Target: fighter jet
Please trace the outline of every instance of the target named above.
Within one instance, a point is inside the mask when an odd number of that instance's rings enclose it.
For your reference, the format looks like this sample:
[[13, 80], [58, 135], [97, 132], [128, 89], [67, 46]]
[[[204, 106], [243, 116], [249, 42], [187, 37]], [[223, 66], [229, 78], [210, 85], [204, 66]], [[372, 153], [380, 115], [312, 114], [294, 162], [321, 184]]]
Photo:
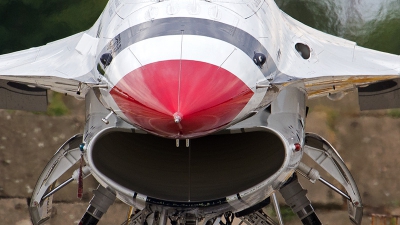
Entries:
[[[346, 93], [358, 90], [360, 110], [399, 107], [400, 56], [359, 47], [353, 42], [329, 35], [304, 25], [282, 12], [272, 0], [211, 1], [147, 0], [110, 0], [94, 25], [88, 30], [43, 46], [0, 56], [0, 72], [1, 86], [6, 96], [0, 102], [0, 107], [25, 110], [40, 110], [47, 105], [47, 89], [86, 100], [86, 123], [83, 134], [77, 134], [60, 147], [44, 169], [34, 189], [29, 207], [33, 224], [42, 224], [50, 217], [53, 195], [73, 180], [78, 180], [78, 196], [82, 195], [82, 187], [85, 177], [92, 175], [100, 184], [80, 222], [81, 225], [96, 224], [117, 197], [133, 209], [124, 224], [183, 225], [231, 225], [234, 217], [248, 225], [283, 224], [276, 196], [278, 191], [304, 225], [315, 225], [321, 223], [296, 176], [301, 175], [313, 182], [320, 181], [348, 200], [350, 220], [355, 224], [361, 223], [363, 205], [356, 185], [350, 172], [334, 147], [320, 135], [304, 132], [308, 99], [326, 96], [333, 100], [341, 99]], [[308, 155], [344, 187], [336, 187], [321, 177], [318, 171], [301, 161], [304, 153]], [[79, 167], [68, 180], [56, 187], [56, 181], [76, 163]], [[268, 204], [273, 204], [278, 218], [274, 220], [262, 210]]]

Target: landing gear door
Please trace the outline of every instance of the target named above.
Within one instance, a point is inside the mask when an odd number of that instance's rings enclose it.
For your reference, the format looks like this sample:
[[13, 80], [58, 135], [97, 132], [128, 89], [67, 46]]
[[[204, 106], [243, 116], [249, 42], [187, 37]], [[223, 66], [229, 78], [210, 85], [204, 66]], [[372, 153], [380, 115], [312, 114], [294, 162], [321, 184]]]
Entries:
[[29, 211], [34, 225], [43, 224], [46, 220], [50, 218], [52, 206], [53, 195], [43, 199], [43, 196], [55, 186], [57, 179], [76, 163], [80, 159], [81, 155], [80, 151], [79, 146], [82, 142], [83, 138], [82, 134], [78, 134], [69, 139], [66, 143], [62, 145], [58, 151], [53, 156], [44, 169], [39, 178], [33, 191], [31, 201], [29, 205]]
[[309, 156], [327, 172], [339, 182], [344, 188], [351, 199], [351, 201], [348, 201], [348, 209], [350, 220], [355, 224], [361, 224], [361, 221], [363, 213], [363, 209], [360, 195], [356, 184], [349, 170], [340, 156], [336, 150], [332, 146], [332, 145], [323, 138], [316, 134], [310, 133], [306, 133], [305, 141], [304, 152]]

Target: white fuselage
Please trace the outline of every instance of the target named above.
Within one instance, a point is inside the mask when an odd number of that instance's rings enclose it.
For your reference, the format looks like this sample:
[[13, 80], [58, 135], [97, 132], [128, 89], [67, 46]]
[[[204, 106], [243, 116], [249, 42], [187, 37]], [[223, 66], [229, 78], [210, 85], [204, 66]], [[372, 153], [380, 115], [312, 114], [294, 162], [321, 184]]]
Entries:
[[[276, 65], [280, 56], [276, 52], [277, 34], [275, 11], [279, 10], [274, 2], [250, 1], [246, 4], [235, 4], [216, 1], [181, 1], [143, 2], [119, 3], [119, 1], [110, 1], [100, 19], [98, 34], [100, 40], [98, 50], [97, 63], [94, 72], [100, 81], [107, 82], [110, 88], [102, 91], [102, 101], [120, 117], [137, 127], [160, 136], [177, 139], [193, 138], [213, 133], [241, 120], [250, 113], [268, 105], [271, 101], [265, 102], [268, 82], [279, 73]], [[254, 62], [255, 54], [261, 54], [266, 57], [262, 64], [258, 65]], [[264, 88], [256, 88], [259, 83], [263, 84]]]
[[[191, 1], [169, 1], [134, 4], [121, 3], [116, 5], [116, 1], [110, 1], [98, 22], [100, 42], [94, 72], [98, 81], [108, 84], [108, 88], [99, 88], [100, 92], [92, 91], [87, 94], [87, 118], [84, 137], [86, 148], [85, 158], [93, 175], [102, 185], [116, 192], [118, 199], [142, 210], [149, 203], [172, 210], [179, 209], [186, 211], [194, 210], [200, 215], [213, 215], [229, 211], [238, 212], [263, 201], [282, 185], [293, 173], [304, 154], [294, 146], [303, 146], [306, 95], [300, 83], [280, 90], [279, 85], [270, 86], [270, 81], [280, 74], [277, 64], [280, 58], [279, 33], [277, 18], [280, 12], [273, 1], [260, 2], [255, 8], [252, 4], [234, 4], [221, 2]], [[234, 187], [239, 190], [228, 191], [203, 198], [193, 198], [194, 192], [175, 193], [185, 184], [186, 162], [193, 166], [201, 159], [206, 160], [199, 164], [201, 169], [196, 173], [189, 170], [190, 176], [207, 178], [204, 183], [195, 184], [189, 183], [188, 190], [197, 189], [199, 193], [207, 192], [217, 186], [210, 178], [215, 177], [224, 182], [220, 189]], [[235, 174], [228, 169], [236, 166], [246, 177], [255, 175], [259, 169], [249, 169], [251, 164], [271, 171], [250, 182], [229, 179]], [[193, 158], [193, 164], [180, 154], [194, 148], [198, 153], [211, 154], [206, 157]], [[224, 145], [233, 142], [232, 138], [247, 146], [243, 149]], [[100, 120], [108, 114], [109, 109], [116, 115], [111, 116], [107, 125]], [[213, 142], [208, 135], [222, 130], [222, 135], [216, 135], [219, 141]], [[223, 160], [217, 153], [234, 157], [226, 161], [234, 164], [222, 164]], [[259, 158], [258, 164], [253, 160], [246, 164], [241, 160], [250, 157]], [[272, 158], [261, 156], [265, 153], [274, 155], [274, 151], [279, 157]], [[210, 172], [211, 164], [222, 167]], [[244, 137], [257, 137], [261, 139], [250, 141]], [[231, 150], [240, 152], [239, 156], [229, 153]], [[270, 104], [273, 111], [264, 110]], [[125, 139], [113, 140], [114, 135]], [[178, 177], [183, 177], [181, 181], [172, 182]], [[153, 186], [153, 179], [160, 183]], [[159, 175], [166, 171], [170, 175]], [[138, 183], [147, 187], [139, 188]], [[251, 154], [250, 149], [258, 151]]]

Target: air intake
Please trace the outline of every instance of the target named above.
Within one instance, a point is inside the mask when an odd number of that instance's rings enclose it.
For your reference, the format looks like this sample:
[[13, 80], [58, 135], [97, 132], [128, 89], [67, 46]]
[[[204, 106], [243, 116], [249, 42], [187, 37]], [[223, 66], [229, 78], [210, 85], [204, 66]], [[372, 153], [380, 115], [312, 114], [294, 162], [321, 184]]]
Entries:
[[184, 139], [180, 141], [180, 146], [176, 148], [176, 141], [147, 134], [129, 133], [116, 129], [104, 131], [90, 150], [89, 157], [92, 157], [93, 167], [103, 175], [122, 186], [138, 193], [157, 199], [175, 202], [201, 202], [224, 198], [238, 193], [254, 186], [265, 180], [277, 172], [284, 162], [285, 158], [285, 152], [284, 145], [281, 140], [276, 134], [266, 130], [247, 133], [213, 135], [190, 140], [190, 146], [186, 147]]

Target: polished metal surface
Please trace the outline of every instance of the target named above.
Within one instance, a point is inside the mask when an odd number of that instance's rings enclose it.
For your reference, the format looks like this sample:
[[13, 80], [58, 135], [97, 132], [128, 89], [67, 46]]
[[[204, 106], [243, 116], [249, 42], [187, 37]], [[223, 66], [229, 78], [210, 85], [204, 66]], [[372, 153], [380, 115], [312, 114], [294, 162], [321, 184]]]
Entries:
[[104, 213], [99, 210], [93, 206], [91, 205], [90, 205], [87, 210], [88, 214], [89, 213], [96, 218], [99, 219], [103, 216]]
[[[91, 147], [83, 153], [97, 180], [101, 183], [87, 212], [99, 219], [117, 197], [126, 202], [146, 211], [145, 204], [184, 208], [186, 224], [197, 224], [201, 207], [208, 207], [212, 219], [220, 213], [233, 212], [251, 206], [281, 187], [282, 196], [300, 218], [316, 218], [305, 191], [297, 181], [282, 186], [299, 164], [303, 151], [291, 151], [290, 146], [296, 145], [311, 156], [320, 155], [304, 143], [304, 123], [307, 98], [325, 96], [338, 100], [345, 92], [360, 86], [400, 76], [399, 57], [358, 47], [354, 43], [330, 36], [305, 26], [285, 15], [273, 4], [273, 0], [257, 1], [242, 6], [229, 1], [217, 0], [212, 2], [194, 1], [188, 10], [174, 11], [167, 2], [159, 1], [156, 6], [133, 4], [120, 5], [120, 1], [110, 1], [98, 22], [88, 31], [42, 47], [0, 57], [0, 75], [7, 80], [32, 83], [57, 91], [81, 97], [87, 92], [87, 122], [83, 142]], [[399, 54], [399, 38], [400, 0], [324, 0], [315, 2], [303, 0], [277, 0], [279, 7], [295, 18], [317, 29], [358, 42], [362, 46]], [[335, 154], [331, 165], [321, 164], [329, 172], [338, 172], [337, 164], [342, 169], [333, 177], [343, 184], [353, 202], [349, 207], [350, 218], [358, 224], [361, 220], [362, 206], [358, 191], [349, 171], [339, 155]], [[257, 117], [259, 121], [250, 127], [243, 126], [251, 123], [238, 123], [236, 129], [223, 130], [220, 135], [204, 136], [247, 118], [270, 104], [271, 110]], [[49, 216], [40, 214], [39, 201], [33, 201], [44, 194], [47, 188], [35, 188], [31, 206], [35, 211], [33, 217], [40, 219]], [[267, 215], [258, 210], [247, 218], [250, 224], [269, 223]], [[151, 211], [154, 224], [163, 225], [166, 220], [166, 211]], [[166, 139], [137, 132], [132, 126], [140, 127], [148, 132], [172, 139]], [[316, 140], [331, 149], [316, 149], [336, 153], [329, 143], [320, 138]], [[129, 131], [105, 131], [108, 126], [116, 130], [126, 126], [124, 121], [128, 121]], [[215, 74], [223, 69], [227, 71], [204, 79], [193, 74]], [[113, 64], [108, 60], [100, 65], [105, 54], [114, 56]], [[178, 138], [186, 140], [186, 145], [179, 146]], [[171, 78], [178, 74], [178, 86]], [[187, 208], [195, 208], [199, 212], [188, 212]], [[253, 63], [253, 54], [261, 57]], [[187, 101], [187, 110], [179, 105]], [[30, 63], [30, 68], [16, 67]], [[110, 82], [110, 90], [102, 89]], [[43, 174], [39, 180], [49, 179]], [[162, 8], [167, 14], [158, 13]], [[49, 73], [50, 77], [40, 77]], [[190, 96], [184, 101], [182, 96]], [[95, 87], [93, 92], [87, 89]], [[18, 56], [20, 62], [13, 57]]]
[[47, 198], [55, 193], [60, 190], [68, 184], [74, 180], [74, 178], [70, 178], [58, 186], [42, 197], [42, 200], [46, 198]]
[[276, 196], [276, 195], [275, 191], [271, 196], [272, 201], [274, 208], [274, 209], [276, 213], [279, 224], [279, 225], [283, 225], [284, 224], [283, 222], [282, 215], [280, 210], [279, 203]]
[[339, 189], [337, 188], [333, 185], [324, 179], [320, 177], [319, 180], [321, 182], [339, 194], [348, 200], [351, 200], [351, 198], [345, 193]]
[[299, 211], [297, 213], [298, 217], [302, 219], [303, 218], [312, 213], [313, 211], [314, 213], [314, 210], [312, 206], [310, 205], [307, 206], [303, 208]]

